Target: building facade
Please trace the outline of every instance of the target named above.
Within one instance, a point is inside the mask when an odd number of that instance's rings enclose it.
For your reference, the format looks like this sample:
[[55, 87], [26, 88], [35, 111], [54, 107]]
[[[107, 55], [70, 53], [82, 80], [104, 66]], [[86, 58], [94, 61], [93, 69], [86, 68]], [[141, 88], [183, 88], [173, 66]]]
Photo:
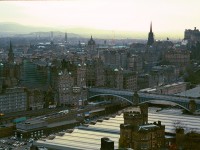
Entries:
[[60, 72], [58, 76], [58, 80], [57, 82], [59, 99], [57, 103], [59, 104], [57, 105], [70, 105], [77, 106], [81, 103], [78, 101], [82, 101], [81, 104], [83, 104], [83, 101], [86, 100], [87, 96], [86, 79], [86, 70], [84, 65], [83, 67], [79, 64], [76, 70], [72, 72], [68, 72], [65, 68], [65, 70]]
[[1, 94], [0, 97], [0, 112], [3, 113], [7, 113], [14, 112], [23, 111], [27, 110], [27, 93], [25, 89], [25, 88], [18, 87], [15, 87], [11, 88], [7, 88], [5, 92], [6, 93]]
[[111, 49], [103, 51], [104, 64], [107, 66], [108, 66], [112, 67], [117, 68], [115, 67], [120, 68], [118, 67], [126, 69], [127, 67], [128, 60], [127, 53], [126, 49]]
[[105, 73], [103, 63], [100, 59], [96, 59], [98, 60], [88, 61], [86, 63], [86, 86], [90, 87], [93, 86], [99, 87], [103, 87], [105, 83]]
[[137, 91], [137, 72], [129, 71], [124, 71], [123, 76], [123, 89], [126, 89], [132, 91]]
[[198, 30], [195, 26], [194, 30], [190, 29], [185, 29], [184, 36], [184, 40], [187, 40], [190, 45], [194, 44], [199, 41], [200, 41], [200, 33], [199, 28]]
[[179, 93], [185, 91], [186, 91], [187, 83], [185, 82], [177, 82], [179, 83], [175, 83], [163, 86], [157, 88], [155, 92], [158, 94], [167, 94], [165, 95], [170, 94], [174, 94]]
[[124, 124], [120, 124], [120, 132], [119, 147], [122, 148], [131, 148], [135, 150], [139, 150], [143, 149], [148, 150], [155, 150], [159, 149], [165, 145], [165, 126], [160, 124], [162, 123], [159, 121], [152, 124], [148, 124], [148, 106], [146, 105], [142, 105], [144, 106], [141, 106], [139, 111], [134, 111], [128, 110], [128, 111], [124, 113]]
[[132, 55], [128, 57], [128, 66], [127, 64], [128, 69], [139, 73], [143, 72], [143, 63], [142, 58], [138, 55]]
[[44, 102], [45, 104], [44, 99], [44, 92], [38, 89], [31, 89], [29, 90], [28, 91], [28, 109], [31, 110], [35, 110], [44, 108]]
[[172, 51], [167, 51], [164, 56], [166, 61], [167, 61], [171, 64], [177, 66], [178, 66], [182, 69], [184, 70], [187, 65], [189, 65], [190, 59], [190, 52], [185, 50], [170, 50]]

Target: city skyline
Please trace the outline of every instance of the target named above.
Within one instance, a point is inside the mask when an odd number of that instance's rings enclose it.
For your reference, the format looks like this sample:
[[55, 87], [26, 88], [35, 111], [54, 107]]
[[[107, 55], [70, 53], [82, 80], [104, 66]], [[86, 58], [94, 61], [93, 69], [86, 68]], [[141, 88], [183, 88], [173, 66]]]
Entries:
[[107, 34], [116, 34], [116, 38], [120, 37], [135, 38], [147, 38], [147, 34], [149, 30], [151, 20], [153, 25], [153, 31], [155, 34], [155, 39], [165, 39], [166, 37], [179, 39], [183, 39], [183, 30], [191, 28], [198, 27], [199, 21], [198, 15], [200, 11], [198, 8], [200, 2], [196, 0], [188, 1], [182, 1], [178, 0], [174, 1], [170, 0], [166, 1], [152, 0], [153, 1], [139, 0], [124, 0], [126, 1], [118, 0], [101, 1], [99, 0], [67, 0], [65, 1], [27, 1], [20, 2], [18, 1], [2, 1], [0, 7], [0, 14], [1, 22], [13, 22], [28, 26], [47, 27], [54, 28], [60, 30], [71, 31], [76, 33], [97, 35], [97, 37], [105, 36]]

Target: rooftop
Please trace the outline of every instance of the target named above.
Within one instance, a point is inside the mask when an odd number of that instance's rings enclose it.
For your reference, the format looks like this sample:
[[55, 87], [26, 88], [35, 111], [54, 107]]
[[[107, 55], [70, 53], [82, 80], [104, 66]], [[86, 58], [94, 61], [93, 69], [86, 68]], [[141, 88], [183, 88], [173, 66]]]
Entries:
[[181, 96], [183, 96], [195, 98], [199, 98], [200, 96], [200, 85], [192, 89], [190, 89], [186, 91], [176, 94], [176, 95]]
[[[94, 125], [81, 126], [77, 128], [71, 133], [66, 133], [62, 136], [57, 136], [52, 140], [50, 140], [46, 139], [45, 141], [39, 140], [34, 143], [34, 145], [44, 146], [48, 148], [53, 148], [61, 150], [86, 150], [84, 149], [91, 150], [99, 150], [101, 146], [101, 139], [102, 137], [106, 137], [113, 141], [115, 145], [114, 146], [116, 150], [118, 147], [118, 143], [120, 135], [120, 124], [124, 123], [123, 113], [113, 118], [109, 118], [109, 120], [103, 120], [103, 122], [98, 122]], [[194, 130], [200, 133], [200, 117], [190, 116], [183, 115], [185, 116], [183, 116], [171, 114], [161, 114], [149, 113], [149, 123], [153, 123], [158, 121], [158, 120], [162, 122], [162, 125], [165, 125], [165, 132], [170, 133], [175, 133], [175, 129], [174, 124], [175, 122], [179, 121], [187, 133], [188, 132]], [[149, 125], [144, 125], [140, 127], [154, 127], [157, 125], [151, 124]]]

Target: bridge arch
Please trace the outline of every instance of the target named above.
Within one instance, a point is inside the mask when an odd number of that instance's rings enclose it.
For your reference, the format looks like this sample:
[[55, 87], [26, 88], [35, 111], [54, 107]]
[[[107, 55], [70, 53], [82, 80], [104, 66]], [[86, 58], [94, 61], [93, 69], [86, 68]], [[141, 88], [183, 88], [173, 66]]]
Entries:
[[131, 104], [133, 104], [133, 102], [128, 99], [118, 95], [112, 94], [100, 94], [92, 96], [91, 96], [87, 99], [89, 99], [100, 96], [111, 96], [121, 98], [121, 99], [126, 101], [130, 103]]
[[161, 101], [166, 102], [166, 104], [176, 105], [188, 111], [191, 111], [189, 109], [177, 103], [172, 101], [160, 100], [146, 100], [148, 101], [143, 101], [138, 103], [141, 104], [151, 102], [163, 102]]

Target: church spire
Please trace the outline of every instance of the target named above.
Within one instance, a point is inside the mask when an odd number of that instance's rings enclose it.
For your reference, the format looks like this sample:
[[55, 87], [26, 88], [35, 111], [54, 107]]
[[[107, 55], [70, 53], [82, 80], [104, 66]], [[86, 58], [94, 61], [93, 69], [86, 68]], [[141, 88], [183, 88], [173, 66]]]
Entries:
[[150, 24], [150, 31], [148, 35], [148, 40], [147, 45], [149, 45], [149, 46], [153, 44], [154, 42], [154, 35], [152, 31], [152, 21]]
[[68, 38], [67, 33], [66, 31], [65, 36], [65, 43], [67, 43]]
[[10, 40], [10, 46], [8, 56], [8, 62], [10, 63], [14, 63], [14, 55], [12, 47], [12, 44]]
[[9, 52], [12, 52], [12, 44], [10, 40], [10, 47]]

